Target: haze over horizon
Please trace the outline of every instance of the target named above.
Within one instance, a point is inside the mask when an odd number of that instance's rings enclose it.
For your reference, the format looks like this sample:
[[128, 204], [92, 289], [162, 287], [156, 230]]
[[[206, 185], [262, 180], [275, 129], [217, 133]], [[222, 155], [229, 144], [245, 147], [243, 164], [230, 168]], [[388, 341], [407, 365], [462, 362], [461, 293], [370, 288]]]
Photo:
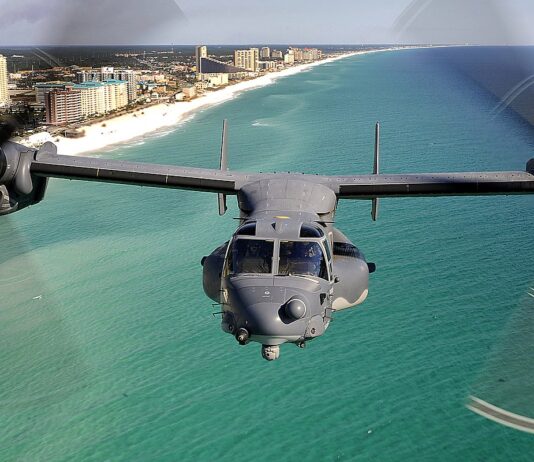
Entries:
[[16, 3], [3, 0], [2, 11], [3, 24], [0, 30], [0, 46], [85, 45], [136, 45], [165, 44], [188, 45], [206, 43], [214, 45], [227, 44], [235, 45], [260, 43], [279, 44], [356, 44], [403, 43], [506, 45], [534, 45], [534, 31], [530, 26], [534, 21], [534, 5], [526, 0], [388, 0], [370, 5], [365, 1], [336, 0], [328, 4], [318, 3], [312, 6], [304, 0], [285, 2], [279, 0], [251, 5], [251, 1], [237, 0], [228, 5], [210, 0], [200, 3], [193, 0], [154, 0], [149, 3], [139, 0], [50, 0], [45, 4], [37, 0], [20, 0]]

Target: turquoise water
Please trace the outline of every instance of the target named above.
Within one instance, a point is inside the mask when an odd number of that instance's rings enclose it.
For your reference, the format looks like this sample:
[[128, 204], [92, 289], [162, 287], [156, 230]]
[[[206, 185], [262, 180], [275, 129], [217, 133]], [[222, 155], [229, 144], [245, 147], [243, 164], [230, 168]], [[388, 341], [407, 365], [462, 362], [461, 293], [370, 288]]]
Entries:
[[[534, 417], [534, 396], [531, 365], [534, 300], [526, 294], [534, 284], [533, 197], [383, 199], [380, 221], [371, 223], [369, 202], [340, 202], [337, 224], [377, 265], [367, 302], [356, 310], [338, 313], [326, 334], [303, 350], [285, 345], [280, 360], [270, 364], [261, 359], [258, 344], [241, 347], [221, 330], [210, 301], [202, 292], [200, 258], [226, 240], [236, 225], [237, 207], [232, 198], [227, 216], [217, 216], [216, 196], [201, 193], [53, 180], [44, 203], [0, 220], [0, 461], [41, 461], [310, 460], [402, 461], [407, 460], [533, 460], [534, 437], [491, 423], [469, 412], [463, 405], [470, 393]], [[199, 113], [170, 133], [155, 135], [99, 154], [106, 157], [216, 168], [222, 118], [230, 119], [230, 167], [250, 171], [294, 171], [349, 174], [372, 171], [373, 122], [382, 121], [382, 172], [523, 169], [533, 152], [533, 129], [510, 111], [493, 120], [489, 113], [497, 103], [494, 97], [445, 65], [438, 50], [415, 50], [344, 59], [242, 94], [234, 100]]]

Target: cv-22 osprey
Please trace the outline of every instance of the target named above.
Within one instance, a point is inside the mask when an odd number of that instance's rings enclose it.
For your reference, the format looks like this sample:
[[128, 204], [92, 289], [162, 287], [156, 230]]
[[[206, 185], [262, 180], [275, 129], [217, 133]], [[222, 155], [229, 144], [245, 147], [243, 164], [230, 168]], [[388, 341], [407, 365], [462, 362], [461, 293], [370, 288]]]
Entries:
[[389, 197], [532, 194], [534, 190], [534, 159], [529, 161], [525, 172], [393, 174], [379, 174], [379, 125], [376, 126], [374, 168], [371, 175], [333, 176], [281, 173], [244, 173], [227, 170], [227, 124], [223, 124], [220, 170], [189, 168], [97, 158], [58, 155], [54, 144], [46, 143], [37, 151], [12, 142], [3, 143], [0, 150], [0, 215], [15, 212], [40, 201], [44, 198], [48, 177], [118, 183], [167, 188], [188, 189], [218, 194], [219, 214], [226, 213], [226, 195], [236, 195], [240, 212], [239, 226], [231, 238], [202, 260], [204, 290], [208, 297], [221, 306], [222, 329], [244, 345], [251, 341], [261, 343], [263, 357], [269, 361], [279, 358], [281, 344], [292, 343], [304, 348], [306, 342], [322, 335], [328, 327], [334, 313], [361, 304], [368, 295], [369, 274], [375, 270], [375, 265], [367, 262], [362, 252], [340, 231], [333, 226], [338, 199], [363, 199], [372, 201], [372, 219], [377, 220], [379, 199]]

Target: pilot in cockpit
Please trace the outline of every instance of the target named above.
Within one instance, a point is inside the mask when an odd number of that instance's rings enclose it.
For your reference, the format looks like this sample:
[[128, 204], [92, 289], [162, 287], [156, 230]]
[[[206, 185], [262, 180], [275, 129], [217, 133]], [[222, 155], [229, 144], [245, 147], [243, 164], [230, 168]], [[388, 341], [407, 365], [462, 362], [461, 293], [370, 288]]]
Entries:
[[259, 240], [245, 239], [239, 239], [236, 243], [234, 253], [234, 260], [236, 264], [236, 269], [238, 273], [271, 273], [272, 261], [273, 243]]

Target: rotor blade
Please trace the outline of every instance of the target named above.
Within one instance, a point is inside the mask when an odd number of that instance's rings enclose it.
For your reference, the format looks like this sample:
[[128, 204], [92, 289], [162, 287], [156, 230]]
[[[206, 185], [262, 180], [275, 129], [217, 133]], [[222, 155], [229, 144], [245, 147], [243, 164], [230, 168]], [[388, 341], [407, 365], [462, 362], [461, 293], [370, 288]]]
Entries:
[[85, 355], [81, 353], [72, 334], [66, 327], [62, 303], [49, 285], [46, 273], [41, 271], [42, 267], [46, 268], [46, 259], [40, 258], [35, 245], [22, 233], [34, 231], [22, 226], [17, 219], [7, 217], [0, 221], [0, 240], [3, 244], [0, 256], [0, 360], [2, 366], [0, 370], [0, 406], [6, 419], [11, 412], [14, 416], [23, 410], [45, 405], [63, 403], [65, 399], [87, 383], [88, 366]]
[[534, 345], [532, 341], [534, 333], [534, 301], [530, 296], [534, 291], [529, 289], [508, 322], [501, 335], [501, 339], [496, 347], [492, 350], [484, 367], [471, 389], [471, 394], [466, 405], [471, 410], [476, 413], [496, 422], [525, 432], [534, 433], [534, 369], [531, 364], [534, 356]]
[[504, 409], [498, 407], [480, 399], [474, 396], [470, 396], [468, 404], [466, 405], [468, 409], [486, 418], [494, 421], [500, 424], [525, 432], [534, 434], [534, 420], [524, 416], [510, 412]]
[[[20, 41], [25, 40], [21, 37], [24, 32], [30, 44], [36, 44], [41, 48], [36, 50], [43, 59], [58, 61], [48, 46], [98, 45], [127, 45], [155, 43], [169, 43], [176, 32], [188, 20], [177, 0], [153, 0], [149, 2], [141, 0], [93, 0], [89, 2], [82, 0], [51, 0], [44, 2], [37, 0], [26, 0], [22, 2], [3, 2], [2, 9], [3, 28], [0, 32], [0, 43], [12, 43], [13, 35]], [[168, 41], [161, 38], [168, 35]], [[29, 28], [29, 24], [37, 27]]]
[[503, 20], [503, 12], [496, 1], [492, 0], [412, 0], [396, 19], [392, 27], [399, 40], [405, 43], [452, 44], [464, 45], [469, 44], [505, 44], [510, 43], [511, 35]]
[[491, 114], [496, 117], [507, 108], [511, 109], [530, 124], [534, 126], [534, 109], [532, 102], [534, 95], [534, 64], [531, 51], [528, 47], [509, 47], [513, 45], [530, 45], [533, 37], [524, 35], [529, 30], [527, 4], [494, 0], [414, 0], [406, 7], [393, 24], [392, 28], [399, 41], [405, 43], [499, 45], [499, 49], [478, 47], [470, 49], [464, 49], [459, 53], [443, 53], [440, 62], [454, 69], [485, 90], [494, 95], [498, 101]]

